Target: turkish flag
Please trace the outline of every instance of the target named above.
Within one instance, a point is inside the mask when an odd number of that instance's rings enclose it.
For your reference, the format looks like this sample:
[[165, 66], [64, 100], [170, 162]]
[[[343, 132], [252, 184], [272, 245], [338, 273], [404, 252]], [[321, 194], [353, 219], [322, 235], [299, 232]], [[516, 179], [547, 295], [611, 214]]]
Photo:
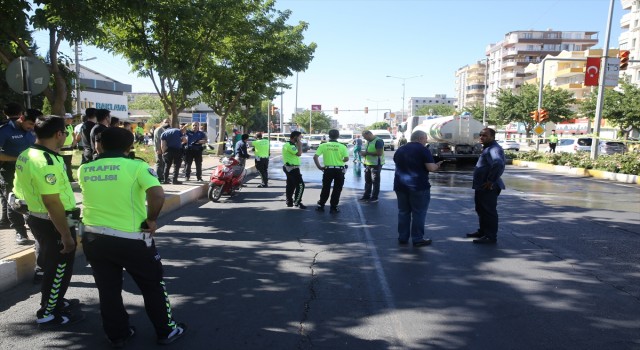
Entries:
[[584, 86], [597, 86], [599, 81], [600, 72], [601, 58], [597, 57], [588, 57], [585, 69]]

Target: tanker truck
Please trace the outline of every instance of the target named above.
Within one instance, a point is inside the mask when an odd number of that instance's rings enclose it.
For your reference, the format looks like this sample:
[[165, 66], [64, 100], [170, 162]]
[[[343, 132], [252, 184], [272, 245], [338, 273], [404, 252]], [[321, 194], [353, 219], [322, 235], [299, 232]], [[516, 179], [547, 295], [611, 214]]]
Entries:
[[477, 160], [482, 151], [482, 146], [479, 142], [479, 133], [484, 127], [480, 121], [473, 119], [469, 113], [464, 113], [461, 115], [443, 116], [425, 120], [416, 126], [412, 131], [421, 130], [427, 133], [428, 139], [428, 146], [436, 161], [443, 160]]

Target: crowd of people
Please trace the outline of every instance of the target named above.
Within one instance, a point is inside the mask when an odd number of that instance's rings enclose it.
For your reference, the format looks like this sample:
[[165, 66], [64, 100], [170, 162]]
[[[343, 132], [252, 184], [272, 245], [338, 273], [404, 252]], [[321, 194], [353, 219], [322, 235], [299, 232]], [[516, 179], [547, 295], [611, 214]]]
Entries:
[[[90, 263], [99, 293], [103, 328], [111, 345], [121, 348], [136, 332], [122, 303], [122, 274], [124, 269], [132, 276], [143, 295], [146, 313], [154, 326], [160, 344], [172, 343], [186, 333], [186, 325], [174, 320], [163, 277], [162, 266], [153, 238], [164, 199], [162, 184], [182, 184], [179, 179], [181, 163], [186, 160], [185, 179], [190, 180], [191, 166], [195, 160], [195, 178], [202, 182], [202, 154], [207, 141], [206, 126], [196, 122], [172, 128], [169, 118], [152, 131], [156, 161], [155, 170], [142, 160], [130, 157], [134, 143], [145, 142], [143, 125], [120, 127], [108, 110], [87, 108], [80, 127], [72, 126], [72, 116], [45, 116], [36, 109], [23, 110], [20, 104], [8, 103], [3, 111], [8, 120], [0, 125], [0, 175], [2, 210], [1, 225], [15, 229], [17, 243], [28, 242], [26, 224], [30, 227], [36, 242], [36, 277], [41, 283], [41, 300], [35, 319], [40, 328], [48, 329], [80, 322], [85, 317], [76, 309], [80, 301], [64, 299], [72, 276], [77, 238], [76, 226], [80, 230], [85, 254]], [[412, 242], [415, 247], [431, 245], [431, 239], [425, 237], [425, 220], [430, 200], [429, 173], [440, 170], [442, 162], [435, 162], [427, 145], [427, 133], [415, 131], [408, 142], [396, 151], [393, 158], [395, 163], [394, 189], [397, 199], [398, 243], [402, 245]], [[504, 167], [504, 153], [495, 140], [495, 130], [486, 127], [480, 133], [480, 142], [485, 146], [474, 171], [473, 182], [475, 206], [479, 219], [479, 230], [466, 235], [479, 244], [496, 244], [498, 228], [497, 199], [504, 186], [501, 177]], [[329, 140], [318, 147], [313, 158], [316, 167], [323, 172], [322, 186], [315, 211], [324, 212], [328, 201], [331, 214], [337, 214], [349, 156], [348, 148], [338, 141], [339, 130], [329, 130]], [[377, 203], [380, 192], [380, 174], [385, 163], [384, 142], [366, 129], [361, 135], [367, 144], [358, 144], [358, 155], [365, 167], [365, 186], [360, 202]], [[286, 177], [285, 203], [287, 207], [307, 208], [302, 201], [305, 185], [301, 172], [302, 134], [294, 130], [282, 148], [283, 170]], [[260, 188], [268, 188], [269, 141], [259, 133], [254, 143], [256, 166], [261, 178]], [[78, 144], [82, 145], [82, 159], [76, 176], [83, 195], [82, 221], [71, 185], [74, 180], [69, 153]], [[248, 153], [248, 135], [234, 131], [233, 156], [244, 166]], [[122, 205], [131, 206], [124, 211]]]
[[[183, 336], [187, 326], [174, 319], [163, 276], [162, 265], [153, 237], [157, 228], [156, 221], [164, 202], [164, 191], [155, 173], [145, 161], [130, 156], [135, 142], [139, 142], [142, 130], [133, 130], [130, 125], [120, 125], [107, 109], [87, 108], [80, 127], [74, 128], [71, 122], [72, 116], [44, 116], [40, 111], [33, 109], [24, 110], [20, 104], [8, 103], [3, 110], [7, 120], [0, 125], [0, 177], [2, 188], [3, 225], [8, 225], [16, 231], [16, 239], [21, 245], [28, 241], [25, 225], [28, 225], [36, 241], [36, 274], [33, 280], [40, 283], [40, 306], [36, 313], [36, 323], [40, 329], [50, 329], [70, 325], [83, 320], [85, 316], [78, 310], [79, 300], [65, 298], [71, 280], [79, 229], [86, 257], [91, 266], [98, 291], [103, 328], [109, 342], [114, 348], [121, 348], [137, 331], [131, 324], [121, 297], [123, 270], [128, 272], [141, 290], [147, 314], [155, 329], [158, 344], [170, 344]], [[74, 179], [66, 152], [73, 149], [78, 142], [82, 145], [82, 161], [77, 173], [78, 183], [83, 195], [82, 217], [71, 184]], [[162, 145], [166, 152], [172, 139], [162, 133]], [[189, 142], [178, 128], [178, 144]], [[203, 144], [195, 138], [192, 145]]]

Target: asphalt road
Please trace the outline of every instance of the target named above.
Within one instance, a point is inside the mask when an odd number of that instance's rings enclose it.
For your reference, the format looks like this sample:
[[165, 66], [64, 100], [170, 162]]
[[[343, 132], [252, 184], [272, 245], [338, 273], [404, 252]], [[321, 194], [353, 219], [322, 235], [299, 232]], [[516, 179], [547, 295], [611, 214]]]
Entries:
[[[476, 228], [469, 167], [448, 165], [442, 173], [432, 174], [432, 199], [427, 219], [428, 234], [435, 243], [423, 249], [396, 245], [395, 194], [391, 191], [392, 171], [385, 171], [380, 202], [372, 205], [358, 202], [363, 180], [351, 166], [341, 204], [341, 214], [318, 213], [311, 210], [319, 195], [321, 174], [312, 166], [302, 168], [307, 187], [303, 199], [309, 210], [284, 207], [284, 181], [277, 159], [271, 165], [271, 186], [267, 189], [257, 189], [258, 179], [250, 179], [241, 193], [218, 203], [199, 201], [164, 218], [157, 242], [164, 263], [167, 286], [177, 320], [189, 323], [189, 334], [172, 348], [191, 349], [640, 349], [640, 188], [636, 186], [546, 173], [509, 166], [505, 178], [508, 188], [499, 198], [501, 221], [498, 246], [476, 246], [462, 236]], [[24, 285], [0, 295], [0, 349], [64, 348], [69, 349], [106, 348], [100, 323], [97, 294], [90, 270], [84, 261], [79, 261], [67, 297], [81, 299], [87, 320], [59, 332], [40, 332], [33, 326], [38, 297], [37, 286]], [[134, 283], [126, 276], [124, 300], [139, 333], [128, 347], [138, 349], [156, 348], [152, 328], [145, 315], [142, 300]], [[304, 164], [312, 164], [311, 152], [304, 155]]]

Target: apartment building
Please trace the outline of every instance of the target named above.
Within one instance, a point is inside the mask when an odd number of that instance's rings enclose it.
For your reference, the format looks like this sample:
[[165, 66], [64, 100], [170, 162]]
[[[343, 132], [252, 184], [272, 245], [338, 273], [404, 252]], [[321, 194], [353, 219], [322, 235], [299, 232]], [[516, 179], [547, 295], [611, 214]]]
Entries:
[[[622, 8], [625, 11], [630, 11], [621, 16], [620, 24], [622, 31], [619, 37], [619, 50], [630, 50], [630, 60], [636, 60], [640, 59], [640, 0], [621, 0]], [[628, 69], [623, 73], [629, 77], [631, 82], [637, 85], [640, 85], [640, 63], [629, 62]]]
[[495, 103], [495, 93], [500, 89], [517, 89], [525, 82], [525, 67], [532, 63], [538, 63], [548, 55], [557, 55], [563, 51], [586, 51], [598, 43], [598, 31], [554, 31], [550, 29], [545, 31], [530, 30], [526, 31], [515, 31], [507, 33], [502, 41], [488, 45], [485, 52], [488, 64], [487, 97], [488, 103]]
[[411, 97], [409, 100], [409, 116], [415, 116], [418, 109], [424, 106], [437, 104], [448, 105], [452, 106], [457, 109], [457, 98], [447, 98], [446, 94], [437, 94], [433, 97]]
[[485, 86], [487, 69], [486, 60], [481, 60], [474, 64], [464, 66], [458, 69], [455, 74], [456, 78], [455, 85], [455, 93], [457, 97], [457, 104], [459, 109], [480, 105], [484, 104]]

